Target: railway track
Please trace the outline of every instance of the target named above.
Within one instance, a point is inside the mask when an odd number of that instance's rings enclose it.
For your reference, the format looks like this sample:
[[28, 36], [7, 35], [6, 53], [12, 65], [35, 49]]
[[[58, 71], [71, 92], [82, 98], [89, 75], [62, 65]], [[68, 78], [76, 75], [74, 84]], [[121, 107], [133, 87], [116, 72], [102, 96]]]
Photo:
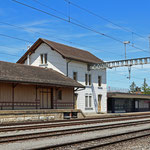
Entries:
[[136, 131], [132, 131], [116, 134], [106, 136], [102, 136], [94, 138], [87, 139], [85, 140], [81, 140], [70, 142], [59, 144], [53, 145], [42, 147], [34, 148], [34, 150], [46, 150], [53, 149], [58, 150], [56, 149], [62, 150], [66, 149], [67, 150], [72, 150], [70, 149], [78, 150], [76, 149], [85, 150], [94, 149], [99, 148], [97, 149], [103, 148], [107, 146], [108, 146], [132, 140], [148, 136], [150, 136], [150, 129], [144, 129]]
[[124, 127], [136, 126], [138, 125], [147, 124], [149, 123], [150, 125], [150, 120], [148, 121], [129, 122], [123, 123], [116, 123], [104, 125], [98, 125], [86, 127], [81, 127], [70, 129], [65, 130], [63, 129], [62, 131], [62, 129], [55, 131], [38, 132], [25, 134], [20, 134], [5, 136], [0, 136], [0, 141], [1, 145], [3, 143], [7, 143], [19, 141], [36, 139], [41, 138], [54, 137], [63, 136], [71, 134], [71, 135], [74, 134], [80, 134], [86, 132], [98, 131], [108, 129], [112, 129]]
[[79, 118], [67, 120], [59, 120], [43, 121], [39, 121], [29, 122], [13, 123], [0, 124], [0, 127], [9, 126], [25, 125], [39, 124], [44, 123], [58, 123], [67, 122], [82, 121], [91, 120], [102, 119], [106, 118], [104, 119], [110, 119], [121, 118], [125, 118], [132, 117], [130, 118], [137, 117], [142, 117], [146, 116], [145, 117], [149, 116], [150, 118], [150, 113], [140, 113], [142, 114], [137, 113], [139, 114], [125, 115], [119, 115], [115, 116], [117, 115], [113, 116], [113, 115], [111, 116], [99, 117], [83, 118]]
[[30, 124], [22, 125], [6, 126], [1, 126], [0, 128], [0, 132], [18, 131], [21, 130], [29, 130], [34, 129], [49, 128], [60, 127], [69, 126], [89, 124], [102, 123], [112, 122], [119, 121], [133, 120], [144, 119], [150, 119], [150, 115], [142, 115], [138, 116], [134, 116], [124, 117], [108, 118], [104, 119], [105, 118], [95, 118], [76, 120], [70, 120], [66, 121], [66, 120], [61, 121], [57, 121], [49, 122], [48, 123], [44, 122], [36, 124]]

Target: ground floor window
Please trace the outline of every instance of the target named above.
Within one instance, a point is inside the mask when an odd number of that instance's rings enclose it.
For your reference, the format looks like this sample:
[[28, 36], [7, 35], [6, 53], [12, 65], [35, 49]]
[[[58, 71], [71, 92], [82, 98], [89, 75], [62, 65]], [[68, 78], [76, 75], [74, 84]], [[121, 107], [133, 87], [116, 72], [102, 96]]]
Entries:
[[92, 106], [92, 96], [85, 96], [85, 108], [91, 108]]

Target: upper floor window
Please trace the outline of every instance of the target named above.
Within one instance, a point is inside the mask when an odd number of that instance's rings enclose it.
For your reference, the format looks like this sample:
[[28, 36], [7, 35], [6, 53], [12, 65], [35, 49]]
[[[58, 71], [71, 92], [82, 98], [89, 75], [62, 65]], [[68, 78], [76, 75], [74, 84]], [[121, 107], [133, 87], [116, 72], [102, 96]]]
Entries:
[[98, 86], [100, 87], [102, 83], [102, 77], [100, 76], [98, 76]]
[[76, 82], [77, 80], [77, 72], [73, 72], [73, 78]]
[[91, 85], [91, 74], [89, 74], [89, 85]]
[[41, 64], [47, 64], [47, 54], [42, 54], [40, 55], [41, 59]]
[[91, 74], [85, 74], [85, 85], [91, 85]]

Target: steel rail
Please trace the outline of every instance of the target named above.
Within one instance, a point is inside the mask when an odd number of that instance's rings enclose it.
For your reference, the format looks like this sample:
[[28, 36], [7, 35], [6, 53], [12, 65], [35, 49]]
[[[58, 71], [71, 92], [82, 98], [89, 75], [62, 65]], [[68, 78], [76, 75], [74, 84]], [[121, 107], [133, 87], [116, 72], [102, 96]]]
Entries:
[[98, 144], [93, 146], [89, 146], [84, 148], [79, 149], [82, 150], [87, 150], [91, 149], [100, 148], [107, 146], [116, 144], [128, 141], [133, 140], [144, 137], [149, 136], [150, 136], [150, 133], [145, 133], [147, 134], [140, 135], [133, 137], [128, 138], [126, 139], [122, 139], [111, 142], [107, 142], [103, 144]]
[[96, 131], [101, 130], [111, 129], [115, 128], [126, 127], [136, 125], [146, 124], [150, 123], [150, 121], [140, 121], [136, 122], [132, 122], [120, 123], [105, 125], [98, 126], [100, 125], [89, 127], [85, 127], [70, 129], [64, 130], [50, 131], [43, 132], [31, 133], [17, 135], [3, 136], [0, 137], [0, 143], [6, 143], [19, 141], [35, 139], [40, 138], [44, 138], [57, 136], [61, 136], [71, 134], [76, 134], [80, 133]]
[[[72, 142], [68, 142], [60, 144], [51, 145], [49, 146], [44, 146], [36, 148], [34, 148], [34, 150], [38, 150], [53, 149], [64, 147], [73, 145], [77, 145], [90, 142], [98, 140], [103, 140], [109, 138], [113, 138], [118, 136], [122, 136], [132, 134], [138, 133], [146, 131], [148, 132], [148, 131], [150, 132], [150, 129], [143, 129], [135, 131], [130, 131], [122, 133], [115, 134], [111, 135], [104, 136], [93, 138], [82, 140], [80, 140]], [[80, 148], [80, 150], [86, 150], [95, 148], [104, 146], [108, 146], [110, 144], [116, 144], [116, 143], [125, 141], [133, 139], [140, 138], [145, 136], [149, 136], [150, 134], [150, 133], [146, 133], [146, 134], [141, 135], [133, 137], [127, 138], [128, 139], [117, 140], [113, 142], [108, 142], [104, 144], [100, 144], [93, 146], [89, 146], [88, 148], [88, 146], [84, 148]], [[27, 149], [30, 150], [32, 149]]]
[[45, 124], [39, 125], [41, 124], [37, 125], [27, 126], [14, 127], [0, 128], [1, 129], [0, 132], [16, 131], [17, 129], [17, 131], [20, 130], [28, 130], [35, 129], [48, 128], [59, 127], [66, 126], [81, 125], [88, 124], [101, 123], [112, 122], [119, 121], [134, 120], [139, 119], [143, 119], [150, 118], [150, 116], [148, 115], [146, 116], [137, 116], [133, 118], [131, 117], [123, 118], [125, 117], [121, 118], [105, 119], [88, 120], [83, 122], [83, 121], [74, 122], [60, 123], [60, 124], [58, 123], [54, 124], [56, 123], [52, 124]]

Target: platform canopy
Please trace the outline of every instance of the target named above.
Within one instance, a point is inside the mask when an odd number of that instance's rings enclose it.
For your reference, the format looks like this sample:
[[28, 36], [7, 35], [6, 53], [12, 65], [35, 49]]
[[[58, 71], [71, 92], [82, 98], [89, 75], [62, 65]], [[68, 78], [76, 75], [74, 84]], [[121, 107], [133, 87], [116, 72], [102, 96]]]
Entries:
[[68, 77], [67, 77], [60, 73], [49, 68], [44, 68], [32, 66], [20, 64], [6, 62], [0, 61], [0, 81], [3, 82], [21, 83], [26, 83], [38, 85], [53, 86], [61, 86], [85, 88], [84, 87], [83, 85]]
[[133, 99], [131, 98], [138, 99], [150, 99], [150, 95], [146, 94], [141, 94], [131, 93], [127, 93], [113, 92], [108, 92], [107, 95], [108, 98], [122, 98]]

